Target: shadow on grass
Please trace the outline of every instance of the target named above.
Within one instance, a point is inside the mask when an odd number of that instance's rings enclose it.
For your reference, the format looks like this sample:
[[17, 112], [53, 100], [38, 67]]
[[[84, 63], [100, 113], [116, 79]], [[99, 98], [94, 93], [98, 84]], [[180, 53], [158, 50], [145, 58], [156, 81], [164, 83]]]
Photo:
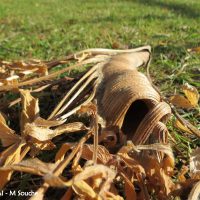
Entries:
[[131, 0], [132, 2], [136, 2], [140, 4], [143, 4], [151, 6], [155, 6], [168, 9], [173, 11], [175, 14], [179, 14], [186, 17], [191, 18], [196, 18], [196, 19], [200, 17], [200, 9], [193, 7], [190, 6], [186, 4], [182, 3], [170, 2], [158, 0]]

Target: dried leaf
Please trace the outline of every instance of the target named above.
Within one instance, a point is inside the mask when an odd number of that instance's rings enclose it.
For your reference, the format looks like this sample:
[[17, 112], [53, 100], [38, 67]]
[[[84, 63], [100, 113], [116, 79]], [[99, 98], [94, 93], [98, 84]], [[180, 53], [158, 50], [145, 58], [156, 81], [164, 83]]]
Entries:
[[72, 145], [68, 143], [64, 143], [56, 154], [55, 158], [55, 162], [58, 163], [60, 163], [64, 158], [67, 151], [70, 150], [71, 146], [72, 148]]
[[183, 124], [177, 119], [176, 119], [174, 123], [175, 127], [181, 130], [182, 131], [192, 134], [193, 134], [192, 131], [187, 128], [188, 127]]
[[44, 195], [48, 187], [48, 184], [43, 184], [43, 186], [38, 189], [35, 193], [29, 200], [43, 200], [44, 199]]
[[193, 52], [200, 53], [200, 47], [195, 47], [187, 50], [189, 51], [187, 52]]
[[193, 179], [197, 178], [200, 179], [200, 148], [198, 148], [194, 150], [193, 151], [191, 154], [190, 159], [190, 175]]
[[84, 199], [92, 199], [101, 200], [100, 196], [99, 198], [98, 196], [92, 188], [92, 187], [89, 186], [85, 181], [81, 180], [80, 180], [76, 182], [75, 182], [72, 187], [73, 189], [79, 196], [84, 197]]
[[199, 99], [199, 95], [198, 91], [194, 86], [190, 85], [187, 83], [182, 87], [184, 93], [191, 104], [191, 106], [196, 107], [198, 104]]
[[[98, 145], [97, 152], [97, 163], [100, 163], [105, 164], [110, 160], [112, 159], [112, 156], [104, 146]], [[92, 145], [85, 144], [83, 147], [82, 151], [82, 155], [81, 157], [87, 160], [92, 160], [94, 151], [94, 146]]]
[[38, 99], [35, 99], [30, 93], [30, 91], [26, 90], [20, 90], [22, 101], [22, 107], [21, 118], [20, 123], [21, 131], [23, 131], [26, 123], [31, 123], [39, 116], [39, 112]]
[[6, 167], [4, 167], [5, 171], [7, 169], [11, 169], [17, 171], [29, 173], [42, 176], [51, 172], [56, 166], [56, 164], [52, 163], [45, 163], [36, 158], [32, 158], [34, 159], [28, 159], [20, 162], [20, 163], [12, 165], [10, 165]]
[[30, 154], [33, 158], [34, 157], [42, 150], [51, 150], [55, 148], [56, 147], [54, 143], [53, 142], [49, 140], [45, 141], [40, 141], [34, 138], [28, 138], [30, 139], [26, 141], [31, 144], [31, 150]]
[[13, 144], [17, 142], [19, 142], [20, 138], [19, 136], [15, 134], [15, 132], [6, 125], [6, 122], [2, 114], [0, 112], [0, 139], [2, 143], [3, 147], [5, 147]]
[[66, 193], [62, 196], [61, 200], [71, 200], [72, 198], [73, 191], [71, 187], [67, 189]]
[[184, 96], [180, 95], [175, 95], [170, 98], [170, 102], [174, 105], [179, 107], [188, 109], [196, 107], [198, 105], [199, 95], [198, 91], [194, 86], [190, 85], [187, 83], [182, 86], [182, 89], [186, 97], [186, 99]]
[[184, 96], [179, 95], [175, 95], [171, 97], [170, 98], [170, 102], [174, 105], [179, 107], [188, 109], [192, 108], [192, 106], [189, 100], [184, 97]]
[[[91, 198], [92, 196], [94, 199], [94, 196], [98, 197], [98, 195], [101, 197], [105, 197], [106, 195], [106, 191], [108, 191], [113, 180], [115, 178], [116, 172], [107, 167], [106, 166], [97, 164], [98, 165], [90, 166], [86, 167], [83, 171], [78, 174], [73, 178], [73, 182], [72, 187], [79, 196], [85, 195], [87, 198], [87, 196]], [[93, 188], [92, 190], [92, 185], [88, 185], [84, 180], [90, 179], [89, 178], [93, 180], [92, 182], [95, 183], [94, 179], [100, 179], [97, 181], [105, 182], [103, 183], [102, 183], [98, 186], [102, 185], [102, 187], [100, 187], [98, 193], [94, 192]], [[97, 191], [97, 188], [94, 190]]]
[[40, 117], [37, 117], [34, 121], [34, 125], [36, 126], [49, 128], [52, 127], [58, 126], [64, 123], [64, 121], [52, 120], [47, 120]]
[[[17, 163], [21, 161], [25, 155], [28, 150], [29, 152], [29, 148], [28, 147], [24, 149], [24, 154], [21, 148], [25, 146], [25, 143], [21, 142], [20, 144], [16, 143], [9, 147], [1, 153], [0, 157], [1, 159], [0, 161], [2, 166], [11, 165]], [[2, 189], [4, 186], [10, 179], [13, 172], [11, 169], [5, 170], [2, 168], [0, 168], [0, 178], [1, 176], [0, 183], [0, 188]]]
[[124, 185], [125, 189], [125, 192], [126, 200], [136, 200], [137, 198], [136, 199], [136, 194], [135, 189], [133, 183], [131, 183], [131, 181], [124, 175], [123, 174], [123, 178], [125, 182], [125, 187]]
[[200, 181], [196, 183], [192, 189], [192, 190], [189, 195], [188, 200], [198, 200], [200, 196]]
[[163, 144], [157, 143], [153, 144], [145, 145], [139, 145], [135, 146], [135, 149], [138, 150], [152, 150], [161, 152], [165, 154], [169, 157], [171, 163], [170, 166], [174, 167], [174, 162], [175, 164], [174, 157], [171, 147], [170, 146], [170, 145]]
[[49, 186], [54, 187], [67, 187], [72, 186], [72, 181], [68, 181], [66, 182], [64, 181], [59, 177], [49, 173], [47, 174], [43, 177], [45, 181]]
[[24, 132], [26, 135], [30, 135], [31, 137], [35, 138], [40, 141], [45, 141], [53, 139], [55, 137], [64, 133], [72, 133], [83, 130], [87, 130], [87, 128], [82, 124], [84, 123], [78, 122], [73, 122], [75, 123], [70, 123], [62, 125], [57, 128], [53, 130], [46, 127], [43, 127], [35, 126], [35, 123], [26, 123], [25, 125]]
[[185, 174], [189, 171], [187, 170], [189, 170], [187, 166], [183, 165], [179, 173], [178, 174], [178, 180], [181, 182], [185, 182], [186, 180]]
[[10, 170], [0, 170], [0, 178], [1, 176], [0, 183], [0, 189], [4, 189], [3, 188], [6, 184], [11, 178], [12, 174], [12, 171]]

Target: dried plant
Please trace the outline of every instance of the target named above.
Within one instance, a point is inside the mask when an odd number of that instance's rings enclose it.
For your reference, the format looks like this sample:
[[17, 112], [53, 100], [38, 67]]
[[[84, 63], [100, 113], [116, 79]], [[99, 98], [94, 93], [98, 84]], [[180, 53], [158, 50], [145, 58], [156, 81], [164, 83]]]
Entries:
[[[189, 200], [197, 200], [199, 193], [199, 149], [192, 151], [190, 163], [190, 172], [186, 166], [176, 175], [175, 159], [171, 145], [168, 141], [169, 134], [166, 123], [172, 113], [176, 116], [175, 126], [183, 131], [200, 136], [199, 130], [177, 113], [175, 106], [189, 109], [198, 107], [199, 94], [196, 88], [187, 84], [183, 86], [183, 92], [187, 98], [179, 95], [172, 96], [169, 101], [161, 95], [150, 79], [149, 68], [151, 57], [151, 50], [149, 46], [126, 50], [91, 49], [85, 50], [68, 56], [60, 60], [46, 61], [33, 60], [28, 62], [20, 61], [8, 62], [0, 61], [0, 95], [4, 101], [1, 106], [3, 111], [0, 116], [0, 139], [2, 145], [0, 155], [0, 187], [4, 189], [12, 177], [14, 171], [36, 175], [41, 177], [44, 182], [38, 185], [37, 194], [29, 199], [34, 200], [43, 200], [49, 187], [58, 188], [65, 188], [66, 191], [61, 200], [74, 199], [120, 200], [124, 199], [131, 200], [149, 200], [153, 198], [164, 200], [182, 196], [184, 190]], [[47, 118], [42, 117], [43, 111], [39, 107], [39, 97], [47, 93], [46, 102], [50, 100], [49, 94], [55, 91], [54, 87], [58, 88], [64, 83], [65, 87], [61, 92], [59, 104], [49, 106]], [[9, 126], [9, 108], [16, 109], [17, 105], [20, 110], [20, 123], [18, 132]], [[77, 79], [68, 77], [64, 79], [58, 77], [64, 73], [82, 67], [88, 67], [85, 73]], [[52, 153], [52, 162], [45, 162], [37, 157], [43, 155], [42, 151], [56, 149], [56, 153]], [[7, 97], [8, 92], [21, 95], [10, 102]], [[67, 142], [65, 136], [76, 138], [76, 142]], [[145, 67], [147, 71], [147, 76], [140, 72], [140, 67]], [[55, 70], [57, 65], [68, 65], [68, 67]], [[38, 97], [33, 97], [34, 93], [38, 93]], [[69, 178], [66, 172], [71, 173]], [[79, 132], [83, 134], [80, 139]], [[178, 181], [174, 180], [175, 175]]]

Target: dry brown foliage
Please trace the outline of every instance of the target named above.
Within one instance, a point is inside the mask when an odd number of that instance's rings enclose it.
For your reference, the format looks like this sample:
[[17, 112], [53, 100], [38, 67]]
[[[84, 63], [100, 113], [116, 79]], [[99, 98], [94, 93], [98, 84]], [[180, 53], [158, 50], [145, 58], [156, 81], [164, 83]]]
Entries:
[[[39, 176], [43, 179], [37, 186], [37, 193], [29, 199], [44, 200], [48, 188], [65, 188], [66, 192], [61, 199], [116, 200], [126, 199], [131, 200], [149, 200], [153, 198], [166, 200], [178, 197], [182, 198], [183, 191], [187, 191], [184, 198], [197, 200], [200, 189], [200, 167], [199, 148], [192, 151], [189, 169], [185, 166], [177, 176], [176, 171], [175, 160], [170, 142], [168, 140], [169, 133], [166, 124], [171, 115], [171, 109], [176, 118], [175, 126], [183, 131], [200, 136], [199, 130], [178, 114], [174, 106], [182, 107], [188, 109], [198, 106], [199, 95], [197, 89], [187, 84], [183, 86], [183, 91], [186, 97], [179, 95], [172, 96], [169, 101], [162, 96], [152, 83], [149, 74], [149, 65], [151, 57], [151, 51], [150, 46], [127, 50], [89, 49], [69, 56], [61, 60], [47, 61], [32, 60], [27, 62], [22, 61], [10, 62], [0, 61], [0, 92], [1, 97], [0, 132], [1, 147], [0, 158], [0, 184], [1, 190], [12, 182], [12, 172], [21, 172]], [[66, 77], [58, 78], [61, 74], [87, 65], [88, 70], [77, 78]], [[47, 150], [53, 155], [50, 162], [43, 161], [40, 156], [45, 154]], [[147, 68], [147, 77], [138, 70], [142, 66]], [[52, 103], [50, 96], [53, 92], [59, 101]], [[75, 138], [76, 142], [66, 141], [66, 135]], [[46, 105], [44, 109], [39, 104], [39, 99], [43, 99]], [[54, 70], [55, 66], [67, 64], [65, 68]], [[15, 115], [16, 110], [20, 110], [20, 117]], [[15, 97], [10, 101], [9, 94]], [[84, 134], [81, 138], [79, 133]]]

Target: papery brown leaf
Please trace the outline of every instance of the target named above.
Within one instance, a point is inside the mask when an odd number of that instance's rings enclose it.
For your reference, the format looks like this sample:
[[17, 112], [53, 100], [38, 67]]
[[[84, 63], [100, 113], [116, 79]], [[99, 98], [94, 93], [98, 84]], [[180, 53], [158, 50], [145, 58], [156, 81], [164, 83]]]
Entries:
[[176, 119], [174, 123], [175, 127], [181, 130], [182, 131], [192, 134], [193, 134], [191, 130], [187, 128], [188, 127], [183, 124], [177, 119]]
[[[109, 190], [111, 183], [115, 177], [116, 173], [116, 172], [107, 167], [103, 165], [98, 164], [96, 165], [86, 167], [83, 171], [76, 175], [73, 179], [73, 186], [72, 184], [73, 190], [74, 188], [76, 193], [79, 188], [78, 194], [81, 196], [82, 195], [86, 195], [84, 191], [84, 187], [86, 187], [87, 192], [88, 191], [87, 195], [94, 195], [92, 188], [87, 184], [82, 182], [82, 181], [86, 180], [89, 178], [93, 179], [95, 180], [96, 178], [104, 180], [104, 184], [103, 185], [100, 189], [98, 193], [98, 195], [103, 196], [101, 197], [105, 196], [105, 192]], [[83, 184], [78, 184], [81, 183]], [[97, 196], [96, 193], [95, 195]], [[74, 187], [75, 185], [75, 189]]]
[[192, 154], [191, 152], [190, 161], [190, 176], [194, 179], [200, 179], [200, 148], [196, 148], [198, 149], [193, 150]]
[[10, 169], [16, 171], [24, 172], [28, 173], [42, 176], [51, 172], [56, 166], [56, 164], [52, 163], [45, 163], [40, 160], [36, 158], [32, 158], [34, 159], [30, 159], [24, 160], [22, 161], [17, 164], [10, 165], [4, 168], [3, 170]]
[[64, 158], [67, 151], [70, 150], [71, 146], [72, 148], [72, 144], [68, 143], [64, 143], [61, 147], [56, 154], [55, 158], [55, 162], [57, 163], [61, 162]]
[[55, 129], [56, 134], [60, 135], [61, 134], [66, 133], [70, 133], [80, 131], [84, 131], [89, 129], [81, 122], [74, 122], [72, 123], [65, 124], [61, 126], [59, 126], [59, 127]]
[[16, 61], [12, 63], [10, 62], [6, 62], [4, 61], [3, 63], [5, 67], [6, 65], [6, 67], [16, 71], [16, 72], [19, 71], [19, 73], [27, 70], [34, 71], [38, 73], [39, 74], [43, 75], [47, 75], [48, 73], [48, 68], [45, 64], [40, 61], [37, 61], [33, 60], [28, 62], [22, 61]]
[[200, 137], [200, 130], [193, 125], [188, 121], [185, 119], [180, 115], [179, 115], [175, 109], [173, 109], [173, 112], [176, 117], [181, 123], [181, 124], [185, 124], [183, 125], [185, 126], [194, 134], [199, 137]]
[[19, 142], [20, 138], [19, 136], [15, 134], [15, 132], [6, 125], [6, 122], [2, 114], [0, 112], [0, 139], [2, 143], [2, 146], [6, 147], [7, 146], [8, 146], [17, 142]]
[[174, 160], [174, 156], [172, 151], [172, 147], [171, 149], [170, 145], [165, 144], [155, 143], [156, 144], [143, 145], [139, 145], [135, 146], [135, 149], [138, 150], [152, 150], [161, 152], [167, 155], [169, 158], [171, 162], [170, 166], [174, 166], [175, 161]]
[[[9, 147], [1, 153], [0, 158], [1, 156], [1, 165], [5, 166], [7, 165], [11, 165], [20, 162], [29, 150], [29, 147], [25, 147], [24, 152], [23, 154], [22, 147], [24, 147], [26, 144], [22, 142], [20, 144], [16, 143]], [[5, 170], [0, 168], [0, 178], [1, 176], [0, 183], [0, 188], [2, 189], [4, 186], [10, 179], [13, 172], [11, 169]]]
[[182, 89], [186, 97], [186, 99], [184, 96], [180, 95], [175, 95], [170, 98], [170, 102], [174, 105], [179, 107], [188, 109], [196, 107], [198, 105], [199, 95], [198, 90], [193, 86], [187, 83], [182, 86]]
[[116, 195], [110, 192], [107, 192], [106, 195], [106, 200], [124, 200], [124, 198], [118, 195]]
[[70, 123], [62, 125], [57, 128], [53, 130], [46, 127], [43, 127], [35, 126], [35, 123], [26, 123], [25, 125], [24, 132], [26, 135], [30, 135], [31, 137], [35, 138], [40, 141], [45, 141], [53, 139], [55, 137], [64, 133], [71, 133], [83, 130], [87, 130], [83, 123], [79, 122], [73, 122], [75, 123]]
[[43, 186], [38, 189], [33, 196], [30, 196], [32, 197], [28, 200], [43, 200], [44, 199], [44, 195], [48, 187], [48, 184], [43, 184]]
[[51, 139], [56, 135], [54, 131], [48, 128], [38, 127], [33, 124], [27, 123], [26, 123], [24, 128], [24, 132], [25, 134], [30, 136], [40, 141], [46, 141]]
[[[173, 183], [171, 178], [170, 175], [168, 175], [168, 171], [166, 171], [167, 167], [166, 164], [159, 163], [157, 159], [152, 157], [148, 157], [150, 158], [144, 158], [144, 165], [143, 165], [149, 181], [149, 186], [152, 187], [153, 190], [156, 190], [156, 192], [161, 199], [167, 196], [172, 190], [174, 186], [174, 183]], [[171, 172], [171, 167], [170, 165], [170, 170], [169, 172]]]
[[5, 157], [7, 157], [4, 163], [4, 166], [20, 162], [20, 158], [21, 158], [20, 154], [21, 154], [22, 147], [26, 145], [26, 144], [22, 142], [19, 144], [14, 144], [14, 147], [17, 147], [11, 152], [8, 153], [10, 154]]
[[59, 177], [49, 173], [47, 174], [43, 177], [45, 181], [49, 186], [54, 187], [67, 187], [72, 186], [72, 180], [68, 181], [64, 181]]
[[99, 197], [92, 188], [92, 187], [89, 186], [85, 181], [81, 180], [80, 180], [76, 182], [75, 182], [72, 187], [73, 189], [79, 196], [84, 197], [84, 199], [92, 199], [101, 200], [103, 199]]
[[0, 183], [0, 189], [4, 189], [3, 188], [6, 184], [11, 178], [13, 172], [10, 170], [0, 170], [0, 178], [1, 176]]
[[36, 126], [49, 128], [52, 127], [58, 126], [64, 123], [64, 121], [54, 120], [47, 120], [40, 117], [37, 117], [34, 121], [34, 125]]
[[[100, 145], [98, 145], [97, 152], [97, 163], [99, 163], [106, 164], [111, 158], [112, 160], [112, 156], [104, 146]], [[85, 144], [83, 147], [82, 151], [82, 155], [81, 157], [87, 160], [92, 160], [94, 150], [94, 146], [93, 145]]]
[[196, 106], [198, 105], [199, 98], [199, 94], [197, 89], [193, 86], [187, 83], [185, 83], [182, 88], [185, 95], [191, 104], [191, 106], [195, 107]]
[[24, 129], [24, 127], [26, 123], [31, 123], [39, 116], [39, 112], [38, 99], [34, 98], [30, 93], [30, 91], [26, 90], [20, 90], [21, 97], [22, 101], [22, 108], [20, 124], [21, 130], [22, 132]]
[[53, 142], [49, 140], [45, 141], [40, 141], [34, 138], [28, 138], [30, 139], [26, 141], [31, 144], [31, 149], [30, 154], [33, 158], [34, 157], [42, 150], [51, 150], [55, 148], [56, 147], [54, 143]]
[[200, 181], [196, 183], [192, 189], [189, 195], [188, 200], [199, 200], [200, 194]]
[[70, 188], [69, 187], [63, 196], [62, 196], [61, 200], [71, 200], [72, 198], [73, 191], [71, 187]]
[[193, 52], [200, 53], [200, 47], [195, 47], [193, 48], [188, 49], [187, 48], [188, 52]]
[[187, 99], [183, 96], [179, 95], [175, 95], [171, 97], [170, 96], [170, 101], [173, 105], [183, 108], [189, 109], [193, 107], [188, 99]]
[[136, 194], [135, 189], [133, 183], [131, 183], [131, 181], [124, 175], [122, 176], [125, 182], [124, 188], [125, 186], [125, 192], [126, 200], [136, 200], [137, 198], [136, 199]]

